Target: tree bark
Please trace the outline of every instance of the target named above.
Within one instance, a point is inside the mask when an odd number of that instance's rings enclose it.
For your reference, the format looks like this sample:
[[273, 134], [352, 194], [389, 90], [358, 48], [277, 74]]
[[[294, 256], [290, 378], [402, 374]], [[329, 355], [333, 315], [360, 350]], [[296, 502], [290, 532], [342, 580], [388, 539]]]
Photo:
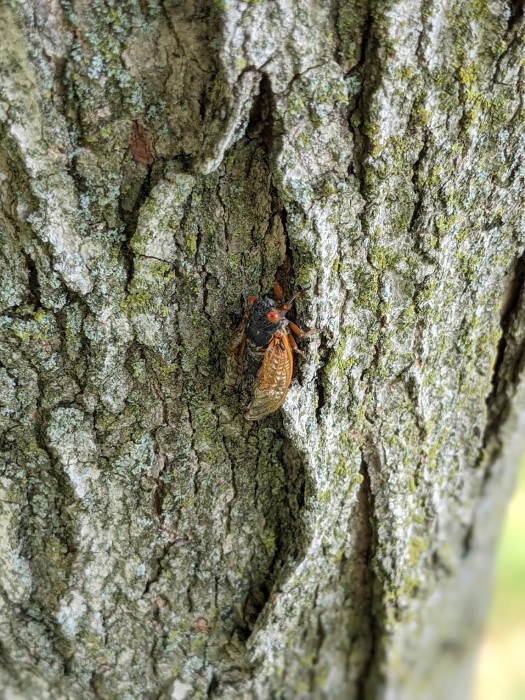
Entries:
[[[290, 2], [176, 0], [37, 0], [0, 6], [0, 178], [2, 398], [0, 684], [5, 698], [387, 698], [392, 699], [465, 698], [487, 600], [494, 546], [513, 479], [520, 436], [515, 417], [523, 404], [524, 310], [524, 20], [520, 2], [433, 0]], [[267, 294], [276, 278], [290, 294], [301, 289], [296, 320], [321, 332], [309, 341], [281, 412], [254, 424], [242, 418], [250, 392], [227, 393], [223, 376], [228, 344], [248, 294]]]

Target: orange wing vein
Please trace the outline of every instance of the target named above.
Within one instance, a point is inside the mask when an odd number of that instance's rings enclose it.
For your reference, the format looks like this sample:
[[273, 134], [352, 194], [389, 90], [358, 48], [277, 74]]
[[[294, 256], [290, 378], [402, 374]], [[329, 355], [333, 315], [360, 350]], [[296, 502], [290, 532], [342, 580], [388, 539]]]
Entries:
[[287, 334], [279, 331], [272, 338], [266, 349], [261, 366], [258, 372], [255, 385], [253, 399], [245, 415], [246, 419], [255, 421], [277, 411], [284, 401], [290, 385], [293, 371], [293, 357]]

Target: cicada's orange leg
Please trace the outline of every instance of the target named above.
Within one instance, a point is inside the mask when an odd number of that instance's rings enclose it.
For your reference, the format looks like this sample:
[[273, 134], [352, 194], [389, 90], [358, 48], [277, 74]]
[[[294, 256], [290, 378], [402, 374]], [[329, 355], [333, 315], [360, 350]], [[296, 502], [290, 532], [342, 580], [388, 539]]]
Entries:
[[273, 293], [275, 300], [282, 304], [275, 310], [280, 311], [289, 311], [292, 307], [292, 305], [295, 299], [300, 296], [300, 292], [296, 293], [288, 302], [284, 302], [284, 292], [280, 283], [276, 281], [273, 286]]
[[[287, 339], [289, 343], [292, 350], [303, 357], [305, 357], [305, 355], [299, 348], [294, 338], [291, 333], [287, 335]], [[288, 324], [291, 326], [292, 324], [293, 323]]]
[[275, 299], [279, 302], [285, 301], [284, 300], [284, 292], [282, 288], [282, 287], [278, 281], [276, 281], [273, 286], [273, 295]]
[[290, 321], [288, 326], [293, 333], [299, 338], [306, 338], [314, 336], [319, 334], [319, 330], [315, 328], [310, 329], [305, 332], [298, 326], [294, 323]]
[[290, 321], [288, 325], [288, 326], [293, 333], [299, 338], [304, 337], [306, 334], [299, 326], [294, 323]]
[[298, 292], [288, 301], [283, 304], [277, 308], [277, 311], [289, 311], [292, 307], [293, 303], [296, 298], [300, 296], [300, 293]]

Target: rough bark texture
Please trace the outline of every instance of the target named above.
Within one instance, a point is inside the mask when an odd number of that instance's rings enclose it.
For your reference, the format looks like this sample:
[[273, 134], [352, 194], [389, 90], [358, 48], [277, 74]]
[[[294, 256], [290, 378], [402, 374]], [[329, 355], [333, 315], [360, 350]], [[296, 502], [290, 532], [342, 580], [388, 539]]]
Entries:
[[[514, 472], [508, 438], [523, 395], [520, 380], [524, 354], [524, 20], [520, 2], [436, 0], [241, 1], [225, 0], [36, 0], [0, 6], [0, 180], [2, 401], [0, 665], [2, 698], [401, 698], [465, 698], [485, 607], [494, 544]], [[296, 314], [301, 325], [317, 327], [281, 412], [254, 425], [241, 417], [248, 396], [225, 393], [223, 374], [227, 344], [247, 294], [267, 292], [277, 276], [289, 292], [303, 290]]]

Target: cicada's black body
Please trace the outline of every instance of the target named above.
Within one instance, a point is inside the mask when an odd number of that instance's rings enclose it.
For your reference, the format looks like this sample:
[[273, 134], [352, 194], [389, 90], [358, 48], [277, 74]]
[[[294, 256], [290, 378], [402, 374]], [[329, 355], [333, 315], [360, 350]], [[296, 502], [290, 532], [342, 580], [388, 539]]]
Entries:
[[247, 341], [257, 349], [264, 349], [270, 341], [276, 330], [283, 330], [289, 322], [285, 317], [274, 322], [268, 320], [268, 313], [275, 312], [279, 306], [279, 302], [270, 297], [263, 297], [254, 301], [249, 311], [246, 327], [246, 335]]
[[246, 345], [245, 370], [252, 376], [256, 375], [260, 367], [267, 347], [270, 342], [277, 331], [284, 331], [290, 322], [285, 318], [280, 319], [276, 322], [272, 322], [268, 320], [268, 313], [275, 311], [279, 304], [276, 300], [270, 297], [264, 297], [255, 300], [249, 311], [245, 329]]

